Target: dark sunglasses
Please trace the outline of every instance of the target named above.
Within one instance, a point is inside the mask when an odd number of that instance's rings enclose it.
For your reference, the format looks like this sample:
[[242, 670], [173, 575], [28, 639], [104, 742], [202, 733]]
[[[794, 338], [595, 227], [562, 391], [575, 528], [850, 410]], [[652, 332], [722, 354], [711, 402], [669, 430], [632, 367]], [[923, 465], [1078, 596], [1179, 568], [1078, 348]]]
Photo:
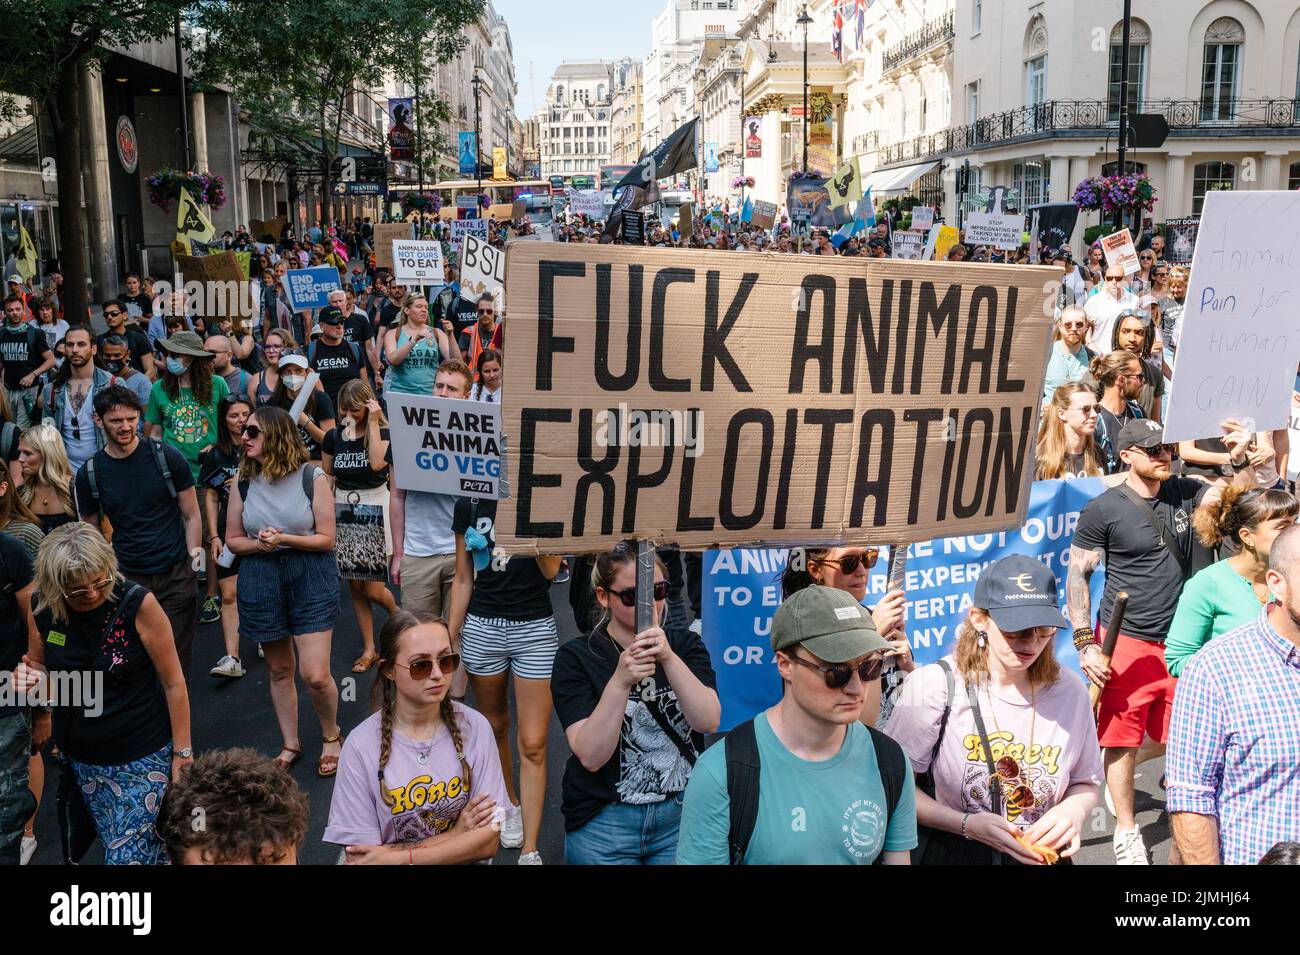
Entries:
[[409, 665], [400, 664], [395, 661], [395, 665], [407, 669], [412, 679], [419, 681], [427, 680], [432, 674], [435, 661], [442, 675], [450, 675], [455, 672], [460, 663], [460, 654], [452, 653], [438, 657], [436, 661], [431, 658], [421, 659]]
[[789, 657], [793, 662], [822, 673], [827, 687], [831, 689], [837, 689], [848, 685], [855, 670], [864, 684], [878, 679], [882, 673], [884, 659], [883, 655], [877, 654], [869, 657], [856, 666], [847, 663], [818, 665], [790, 652]]
[[103, 313], [105, 318], [112, 318], [124, 314], [122, 311], [113, 311], [111, 312], [107, 311]]
[[[636, 600], [636, 587], [619, 590], [607, 590], [609, 594], [618, 597], [625, 607], [634, 607]], [[667, 581], [658, 581], [653, 586], [653, 597], [655, 601], [662, 601], [666, 599], [669, 585]]]
[[880, 551], [876, 548], [868, 548], [864, 553], [847, 555], [836, 559], [828, 558], [815, 559], [812, 563], [824, 565], [831, 564], [837, 564], [844, 575], [850, 575], [857, 571], [859, 565], [864, 564], [869, 569], [875, 565], [879, 557]]
[[478, 312], [479, 315], [490, 315], [494, 314], [494, 309], [479, 309]]
[[1140, 451], [1150, 458], [1157, 457], [1166, 453], [1172, 458], [1176, 457], [1178, 452], [1178, 445], [1167, 443], [1150, 448], [1145, 448], [1134, 446], [1135, 449]]
[[262, 436], [263, 432], [257, 424], [246, 424], [241, 430], [241, 434], [255, 440], [256, 439]]

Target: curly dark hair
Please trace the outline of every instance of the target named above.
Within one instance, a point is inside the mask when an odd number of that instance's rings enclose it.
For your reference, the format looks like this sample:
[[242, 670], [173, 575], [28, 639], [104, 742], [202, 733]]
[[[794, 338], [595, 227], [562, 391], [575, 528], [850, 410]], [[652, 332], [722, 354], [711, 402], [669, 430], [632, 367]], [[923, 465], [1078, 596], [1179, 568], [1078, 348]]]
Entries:
[[196, 849], [206, 864], [278, 864], [298, 848], [306, 833], [309, 820], [308, 796], [274, 760], [247, 747], [212, 751], [198, 755], [179, 780], [167, 789], [155, 824], [173, 863], [181, 865], [187, 850]]

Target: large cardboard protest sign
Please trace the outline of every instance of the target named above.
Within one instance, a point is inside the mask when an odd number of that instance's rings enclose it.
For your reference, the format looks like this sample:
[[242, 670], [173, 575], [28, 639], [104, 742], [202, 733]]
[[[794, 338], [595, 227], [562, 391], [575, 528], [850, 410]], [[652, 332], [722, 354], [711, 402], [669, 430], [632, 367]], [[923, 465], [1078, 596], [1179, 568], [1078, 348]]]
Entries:
[[1287, 426], [1300, 349], [1300, 320], [1295, 309], [1295, 294], [1300, 268], [1300, 192], [1270, 191], [1211, 191], [1205, 197], [1181, 325], [1173, 385], [1165, 404], [1165, 439], [1170, 442], [1222, 436], [1221, 421], [1236, 418], [1249, 431], [1266, 431]]
[[504, 292], [505, 268], [505, 253], [467, 233], [463, 240], [461, 261], [460, 296], [472, 302], [477, 302], [480, 296], [487, 293], [499, 301]]
[[628, 535], [678, 543], [687, 549], [760, 542], [847, 543], [926, 539], [958, 527], [971, 534], [1017, 525], [1024, 511], [1050, 333], [1042, 288], [1058, 272], [1046, 268], [908, 263], [866, 259], [724, 256], [699, 251], [515, 244], [507, 254], [507, 293], [512, 349], [527, 357], [507, 382], [504, 400], [514, 498], [497, 523], [502, 545], [528, 554], [602, 551]]
[[268, 220], [250, 219], [249, 225], [253, 239], [258, 242], [262, 241], [264, 236], [270, 235], [273, 241], [278, 242], [288, 224], [287, 216], [278, 216]]
[[377, 267], [393, 268], [392, 247], [393, 241], [397, 240], [412, 239], [413, 229], [411, 223], [398, 222], [396, 223], [379, 223], [374, 225], [374, 247]]
[[[1102, 478], [1033, 483], [1029, 507], [1023, 526], [1004, 532], [956, 536], [914, 543], [909, 548], [904, 588], [907, 595], [904, 628], [917, 664], [932, 663], [954, 650], [958, 628], [973, 603], [974, 587], [982, 570], [992, 562], [1015, 553], [1037, 558], [1063, 580], [1074, 532], [1082, 508], [1105, 488]], [[780, 700], [782, 689], [775, 675], [770, 639], [771, 618], [780, 602], [782, 573], [788, 561], [801, 555], [786, 548], [738, 548], [705, 553], [703, 560], [702, 601], [702, 637], [716, 672], [716, 686], [722, 706], [721, 731], [726, 731]], [[871, 572], [864, 605], [876, 605], [887, 593], [886, 561], [880, 559]], [[1061, 665], [1072, 668], [1078, 661], [1070, 630], [1059, 630], [1054, 650]], [[1092, 606], [1100, 606], [1105, 574], [1095, 573], [1091, 579]], [[1066, 588], [1058, 587], [1060, 606], [1065, 609]]]
[[390, 392], [387, 396], [395, 485], [403, 490], [497, 499], [502, 493], [501, 442], [501, 406], [493, 403]]
[[176, 266], [186, 286], [191, 300], [197, 303], [201, 313], [206, 317], [228, 317], [236, 321], [256, 314], [260, 301], [250, 286], [247, 273], [236, 252], [226, 251], [216, 254], [199, 256], [179, 255], [175, 257]]
[[323, 266], [304, 269], [289, 270], [285, 273], [286, 283], [286, 290], [291, 308], [297, 311], [325, 307], [328, 303], [328, 295], [330, 291], [340, 288], [338, 269], [331, 266]]
[[441, 284], [444, 280], [442, 245], [437, 241], [414, 240], [407, 239], [392, 241], [392, 253], [394, 264], [394, 278], [399, 282], [425, 285], [430, 284]]

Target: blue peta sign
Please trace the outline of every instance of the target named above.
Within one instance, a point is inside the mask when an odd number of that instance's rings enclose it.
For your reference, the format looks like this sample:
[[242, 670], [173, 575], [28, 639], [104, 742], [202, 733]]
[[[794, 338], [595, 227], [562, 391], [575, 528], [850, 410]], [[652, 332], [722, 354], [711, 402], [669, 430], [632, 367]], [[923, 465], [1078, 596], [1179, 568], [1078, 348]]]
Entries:
[[286, 271], [287, 292], [291, 307], [296, 311], [326, 307], [328, 303], [328, 295], [330, 291], [340, 288], [338, 270], [330, 265], [305, 269]]

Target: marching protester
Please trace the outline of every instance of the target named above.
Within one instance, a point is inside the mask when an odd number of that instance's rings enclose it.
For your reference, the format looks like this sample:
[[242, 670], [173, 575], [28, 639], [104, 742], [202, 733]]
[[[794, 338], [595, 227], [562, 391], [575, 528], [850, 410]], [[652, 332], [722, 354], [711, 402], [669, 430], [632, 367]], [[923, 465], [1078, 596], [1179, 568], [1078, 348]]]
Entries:
[[115, 378], [133, 392], [140, 399], [142, 406], [147, 406], [153, 383], [148, 376], [138, 370], [129, 363], [129, 347], [125, 338], [115, 335], [97, 338], [97, 349], [96, 364]]
[[1042, 414], [1038, 432], [1036, 454], [1036, 480], [1052, 480], [1102, 476], [1105, 472], [1095, 438], [1099, 405], [1092, 389], [1078, 381], [1058, 386]]
[[231, 394], [222, 400], [218, 410], [220, 432], [216, 441], [201, 457], [198, 487], [202, 489], [202, 502], [208, 531], [206, 543], [209, 562], [208, 593], [201, 611], [200, 622], [209, 623], [220, 619], [225, 653], [209, 671], [212, 676], [234, 678], [244, 675], [239, 649], [239, 622], [236, 589], [240, 558], [229, 552], [225, 544], [227, 530], [228, 504], [231, 485], [237, 478], [241, 457], [244, 427], [253, 409], [249, 400], [241, 394]]
[[[37, 797], [33, 794], [30, 768], [35, 730], [37, 741], [43, 743], [49, 732], [49, 713], [32, 708], [14, 696], [6, 693], [0, 700], [0, 866], [14, 866], [27, 863], [35, 849], [35, 840], [26, 841], [25, 828], [37, 809]], [[31, 596], [34, 584], [33, 561], [26, 547], [6, 531], [0, 534], [0, 673], [8, 674], [19, 668], [36, 637], [31, 615]]]
[[[96, 343], [101, 352], [107, 339], [117, 335], [125, 340], [129, 353], [129, 364], [138, 371], [152, 379], [156, 377], [156, 372], [152, 345], [147, 335], [136, 326], [128, 323], [128, 312], [119, 299], [105, 302], [102, 307], [102, 314], [108, 329], [96, 339]], [[148, 314], [152, 314], [152, 304]]]
[[[1119, 433], [1115, 448], [1128, 470], [1125, 481], [1090, 501], [1082, 510], [1070, 549], [1067, 583], [1068, 610], [1083, 671], [1101, 690], [1097, 737], [1104, 752], [1106, 785], [1116, 818], [1113, 846], [1118, 865], [1149, 865], [1148, 852], [1134, 817], [1134, 772], [1137, 765], [1164, 752], [1176, 683], [1164, 662], [1164, 645], [1185, 581], [1208, 560], [1195, 538], [1189, 516], [1202, 502], [1217, 500], [1219, 491], [1198, 480], [1171, 476], [1172, 447], [1164, 443], [1160, 423], [1141, 418], [1126, 423]], [[1109, 666], [1103, 664], [1097, 636], [1107, 631], [1116, 593], [1128, 592], [1131, 602]], [[1105, 563], [1105, 587], [1100, 614], [1095, 625], [1088, 580], [1101, 563]], [[1234, 420], [1223, 424], [1233, 457], [1243, 461], [1247, 436]]]
[[1077, 675], [1062, 672], [1055, 657], [1054, 639], [1066, 622], [1059, 609], [1056, 576], [1031, 556], [1013, 555], [994, 562], [980, 573], [967, 617], [958, 631], [954, 653], [921, 669], [906, 683], [885, 730], [903, 746], [917, 774], [916, 797], [921, 846], [913, 861], [922, 864], [1048, 864], [1069, 859], [1080, 848], [1084, 824], [1096, 802], [1102, 767], [1087, 690]]
[[498, 837], [494, 823], [508, 799], [492, 730], [483, 716], [450, 697], [452, 677], [459, 663], [445, 622], [429, 614], [400, 611], [387, 621], [379, 634], [380, 663], [372, 693], [373, 714], [350, 734], [343, 750], [324, 837], [325, 841], [345, 846], [347, 864], [446, 865], [488, 861], [495, 854]]
[[203, 341], [196, 332], [182, 330], [174, 333], [159, 343], [166, 354], [163, 372], [153, 387], [144, 420], [150, 425], [150, 437], [176, 448], [185, 458], [193, 480], [197, 482], [200, 454], [215, 441], [219, 433], [217, 410], [221, 400], [229, 393], [226, 380], [214, 374], [212, 354], [203, 347]]
[[[703, 752], [691, 773], [683, 803], [677, 853], [678, 864], [872, 864], [881, 856], [886, 864], [909, 864], [909, 853], [916, 845], [916, 805], [909, 764], [897, 742], [859, 722], [869, 685], [878, 682], [884, 654], [892, 647], [876, 630], [869, 613], [846, 591], [814, 584], [795, 593], [778, 607], [771, 623], [771, 641], [783, 695], [777, 704], [730, 731], [724, 742]], [[732, 829], [731, 800], [738, 800], [747, 812]]]
[[281, 358], [294, 352], [297, 347], [295, 339], [287, 329], [278, 327], [269, 330], [264, 337], [262, 349], [265, 360], [262, 370], [253, 376], [248, 385], [249, 389], [248, 396], [255, 406], [267, 404], [279, 386], [280, 377], [279, 364]]
[[79, 326], [68, 333], [64, 340], [65, 360], [52, 379], [41, 391], [39, 401], [41, 419], [59, 431], [72, 472], [76, 473], [105, 442], [93, 419], [93, 402], [95, 391], [108, 386], [116, 377], [95, 365], [97, 348], [90, 329]]
[[1223, 488], [1217, 500], [1208, 501], [1192, 515], [1192, 525], [1202, 545], [1210, 549], [1223, 548], [1229, 555], [1190, 576], [1181, 592], [1165, 645], [1164, 658], [1171, 676], [1178, 678], [1192, 656], [1213, 638], [1251, 622], [1271, 599], [1266, 579], [1271, 546], [1281, 532], [1295, 523], [1300, 507], [1295, 497], [1286, 491], [1247, 486], [1239, 483]]
[[[204, 751], [167, 789], [158, 812], [157, 827], [173, 865], [297, 865], [300, 846], [310, 826], [308, 796], [272, 759], [247, 748]], [[202, 817], [203, 826], [194, 826], [195, 819]]]
[[327, 477], [312, 464], [290, 416], [278, 407], [259, 407], [243, 427], [243, 453], [238, 480], [229, 499], [225, 546], [241, 559], [237, 581], [237, 604], [241, 636], [262, 646], [269, 673], [271, 696], [283, 742], [278, 760], [287, 771], [302, 755], [294, 674], [295, 665], [304, 682], [322, 730], [323, 746], [316, 773], [323, 778], [336, 774], [342, 737], [337, 721], [338, 690], [329, 668], [331, 638], [338, 611], [338, 569], [334, 554], [335, 534], [334, 506]]
[[45, 533], [40, 524], [40, 520], [23, 501], [18, 492], [17, 487], [7, 471], [0, 471], [0, 533], [8, 535], [21, 544], [30, 558], [34, 560], [39, 544]]
[[32, 610], [39, 636], [15, 674], [17, 684], [30, 687], [39, 673], [100, 673], [102, 692], [94, 718], [86, 718], [85, 700], [53, 700], [53, 737], [72, 785], [60, 784], [60, 800], [82, 801], [103, 846], [105, 864], [167, 864], [166, 852], [155, 827], [158, 803], [168, 783], [177, 779], [193, 758], [190, 737], [190, 702], [167, 615], [150, 590], [125, 579], [119, 572], [115, 552], [96, 529], [80, 521], [52, 532], [42, 543], [37, 560]]
[[503, 374], [503, 355], [497, 348], [487, 348], [479, 353], [476, 366], [477, 378], [470, 396], [473, 400], [484, 401], [490, 403], [500, 403]]
[[48, 347], [55, 352], [56, 368], [60, 367], [63, 361], [62, 348], [62, 342], [70, 326], [66, 321], [57, 316], [54, 302], [48, 298], [42, 298], [36, 302], [36, 327], [44, 334]]
[[1274, 599], [1248, 622], [1212, 640], [1185, 664], [1173, 710], [1166, 767], [1168, 804], [1175, 840], [1185, 865], [1256, 864], [1280, 842], [1300, 842], [1300, 817], [1288, 810], [1300, 800], [1300, 773], [1295, 772], [1296, 753], [1300, 751], [1300, 693], [1296, 693], [1296, 662], [1300, 645], [1300, 529], [1292, 525], [1278, 534], [1268, 553], [1266, 583]]
[[406, 295], [402, 302], [400, 315], [395, 326], [385, 333], [385, 357], [390, 369], [385, 378], [386, 393], [429, 394], [433, 391], [434, 382], [439, 366], [444, 358], [460, 360], [460, 350], [454, 338], [446, 329], [452, 327], [449, 320], [443, 319], [443, 329], [430, 326], [429, 305], [427, 298], [422, 293], [414, 292]]
[[[325, 436], [336, 425], [334, 404], [326, 392], [312, 388], [296, 420], [297, 432], [308, 454], [308, 460], [318, 464], [321, 460], [322, 446]], [[287, 413], [293, 409], [306, 384], [308, 373], [308, 361], [305, 356], [296, 354], [283, 354], [279, 360], [279, 378], [274, 391], [265, 405], [283, 410]]]
[[[496, 553], [495, 527], [497, 500], [459, 497], [455, 500], [452, 529], [455, 539], [455, 568], [448, 619], [454, 646], [458, 647], [478, 706], [495, 733], [507, 790], [512, 796], [501, 825], [501, 844], [507, 848], [522, 848], [519, 865], [543, 865], [537, 846], [546, 786], [547, 733], [552, 707], [551, 678], [559, 639], [548, 593], [551, 579], [560, 572], [561, 556], [510, 556]], [[516, 739], [520, 768], [517, 790], [511, 767], [509, 687], [512, 681], [515, 697]], [[468, 389], [468, 375], [462, 371], [466, 393]], [[438, 378], [447, 374], [446, 364]]]
[[215, 377], [219, 377], [225, 381], [229, 395], [246, 395], [251, 374], [236, 362], [232, 340], [223, 334], [210, 335], [203, 343], [202, 348], [213, 356], [212, 370]]
[[459, 336], [459, 348], [467, 363], [473, 368], [477, 368], [480, 355], [487, 349], [499, 349], [501, 323], [496, 318], [495, 300], [491, 294], [485, 292], [477, 301], [477, 323]]
[[1161, 420], [1161, 400], [1164, 393], [1163, 378], [1159, 360], [1152, 357], [1154, 326], [1148, 317], [1138, 311], [1125, 311], [1119, 315], [1113, 327], [1111, 346], [1112, 351], [1125, 351], [1138, 357], [1140, 361], [1142, 385], [1138, 394], [1134, 399], [1147, 419]]
[[62, 439], [57, 429], [47, 422], [29, 429], [22, 434], [18, 446], [22, 483], [18, 490], [21, 499], [38, 519], [46, 533], [78, 519], [73, 492], [74, 477]]
[[1089, 324], [1085, 310], [1075, 305], [1070, 305], [1063, 309], [1056, 321], [1055, 339], [1047, 367], [1043, 397], [1044, 408], [1050, 402], [1056, 389], [1063, 384], [1081, 381], [1087, 377], [1089, 367], [1095, 355], [1084, 343]]
[[1140, 358], [1127, 351], [1117, 350], [1094, 358], [1088, 372], [1095, 382], [1096, 408], [1095, 440], [1107, 474], [1113, 474], [1125, 469], [1118, 444], [1119, 436], [1124, 426], [1132, 421], [1146, 418], [1145, 413], [1136, 400], [1144, 384], [1144, 369]]
[[368, 366], [363, 346], [347, 339], [344, 334], [345, 316], [341, 309], [331, 305], [321, 309], [318, 317], [321, 333], [319, 339], [310, 343], [307, 352], [308, 367], [317, 372], [324, 392], [333, 404], [337, 404], [339, 391], [346, 383], [358, 380], [368, 385], [370, 381]]
[[0, 329], [0, 362], [3, 366], [3, 378], [9, 406], [14, 416], [14, 420], [21, 429], [27, 429], [34, 423], [33, 410], [37, 397], [37, 383], [41, 376], [55, 366], [55, 355], [41, 331], [27, 322], [27, 310], [22, 297], [11, 294], [3, 299], [4, 322]]
[[387, 420], [369, 385], [356, 379], [343, 385], [339, 395], [338, 410], [341, 423], [327, 434], [323, 446], [323, 469], [332, 479], [335, 491], [336, 551], [341, 576], [348, 584], [363, 646], [362, 655], [352, 664], [352, 673], [367, 672], [380, 657], [375, 649], [372, 604], [382, 607], [390, 617], [397, 611], [393, 596], [385, 585], [393, 548], [391, 531], [388, 452], [390, 439]]
[[1127, 288], [1127, 276], [1121, 264], [1106, 265], [1104, 273], [1104, 286], [1099, 293], [1089, 298], [1085, 308], [1085, 312], [1092, 326], [1088, 341], [1097, 351], [1105, 348], [1113, 341], [1113, 325], [1123, 312], [1139, 310], [1139, 302], [1137, 296]]
[[83, 467], [76, 477], [76, 499], [81, 519], [100, 529], [106, 519], [112, 529], [112, 547], [120, 570], [127, 579], [148, 588], [166, 613], [180, 663], [188, 678], [197, 623], [196, 563], [202, 556], [200, 514], [194, 480], [185, 458], [175, 447], [138, 435], [143, 406], [132, 392], [118, 383], [97, 392], [94, 400], [95, 424], [104, 432], [106, 443]]
[[[693, 766], [704, 749], [703, 734], [716, 731], [721, 713], [710, 656], [699, 637], [688, 630], [665, 630], [657, 625], [639, 633], [635, 630], [636, 544], [630, 541], [597, 558], [591, 572], [596, 596], [604, 615], [588, 635], [565, 643], [556, 655], [552, 685], [555, 707], [572, 751], [565, 769], [562, 806], [565, 819], [565, 854], [568, 864], [671, 864], [675, 861], [682, 795]], [[668, 589], [666, 569], [656, 558], [654, 593], [657, 620], [662, 618]]]

